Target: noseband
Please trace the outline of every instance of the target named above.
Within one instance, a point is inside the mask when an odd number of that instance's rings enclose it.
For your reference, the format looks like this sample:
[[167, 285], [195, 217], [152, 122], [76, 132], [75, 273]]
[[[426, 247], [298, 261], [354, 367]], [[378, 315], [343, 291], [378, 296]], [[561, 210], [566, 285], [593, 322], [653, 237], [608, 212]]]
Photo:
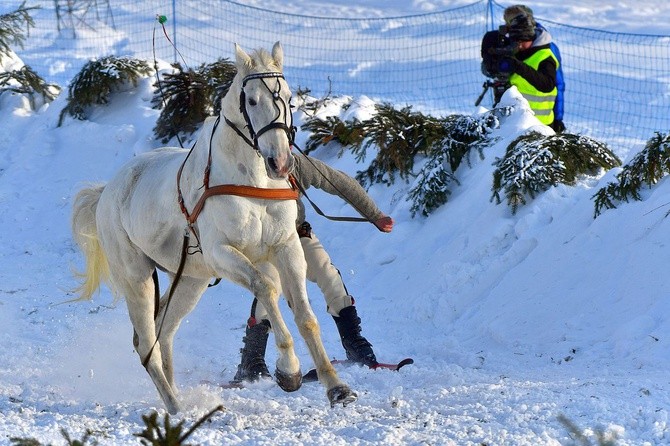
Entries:
[[[225, 121], [247, 144], [253, 148], [260, 154], [260, 149], [258, 143], [258, 138], [263, 134], [272, 129], [281, 129], [286, 133], [290, 147], [293, 147], [295, 138], [296, 129], [293, 125], [292, 114], [290, 110], [290, 104], [283, 100], [280, 95], [281, 89], [281, 84], [278, 79], [285, 79], [283, 74], [279, 72], [266, 72], [260, 73], [250, 74], [243, 79], [239, 100], [240, 105], [239, 109], [244, 118], [249, 135], [245, 135], [234, 123], [224, 116]], [[259, 130], [255, 131], [246, 107], [246, 94], [244, 89], [248, 81], [259, 79], [268, 91], [272, 94], [273, 100], [273, 105], [277, 113], [276, 117], [268, 124], [263, 127]], [[270, 78], [277, 79], [277, 88], [273, 92], [264, 80]], [[281, 122], [282, 111], [285, 118], [288, 122]]]

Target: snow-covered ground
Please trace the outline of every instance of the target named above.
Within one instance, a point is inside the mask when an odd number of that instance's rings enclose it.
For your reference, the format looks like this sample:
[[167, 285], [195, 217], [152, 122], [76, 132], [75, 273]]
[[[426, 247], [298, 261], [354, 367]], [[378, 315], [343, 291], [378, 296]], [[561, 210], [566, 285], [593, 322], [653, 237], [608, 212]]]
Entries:
[[[416, 363], [397, 372], [338, 366], [339, 375], [360, 394], [356, 404], [331, 409], [321, 386], [307, 383], [296, 393], [284, 393], [272, 382], [257, 383], [244, 389], [220, 389], [215, 382], [227, 382], [234, 374], [251, 298], [245, 290], [225, 282], [209, 290], [176, 335], [175, 364], [185, 410], [178, 418], [188, 426], [219, 403], [225, 407], [189, 439], [195, 444], [420, 445], [564, 445], [576, 441], [559, 418], [565, 416], [595, 442], [597, 430], [618, 438], [619, 445], [670, 445], [670, 304], [664, 270], [670, 262], [669, 182], [665, 179], [642, 195], [644, 199], [606, 212], [594, 220], [592, 195], [619, 171], [610, 171], [601, 178], [584, 178], [577, 186], [552, 188], [512, 216], [507, 207], [490, 202], [493, 162], [514, 137], [536, 123], [521, 106], [498, 130], [499, 142], [484, 151], [485, 159], [472, 158], [472, 167], [462, 166], [450, 201], [428, 218], [410, 218], [405, 185], [372, 187], [370, 194], [397, 222], [392, 234], [382, 234], [370, 225], [331, 222], [312, 214], [308, 217], [356, 299], [365, 335], [373, 344], [380, 361], [395, 361], [411, 355]], [[158, 112], [150, 107], [152, 79], [144, 79], [137, 90], [121, 94], [109, 106], [99, 108], [87, 122], [68, 119], [62, 127], [55, 126], [66, 95], [34, 113], [21, 98], [2, 96], [0, 109], [0, 273], [0, 444], [11, 444], [10, 437], [34, 437], [43, 443], [64, 444], [60, 429], [79, 439], [88, 428], [101, 444], [138, 444], [133, 434], [144, 430], [141, 416], [155, 409], [164, 414], [162, 403], [132, 348], [132, 331], [123, 302], [115, 303], [106, 287], [92, 302], [66, 303], [75, 284], [70, 267], [82, 265], [68, 230], [72, 197], [86, 182], [107, 181], [129, 157], [157, 146], [151, 135]], [[556, 16], [556, 21], [619, 31], [670, 33], [670, 3], [654, 1], [620, 2], [563, 0], [559, 6], [547, 1], [528, 4], [542, 17]], [[350, 7], [339, 2], [292, 0], [281, 8], [314, 15], [395, 14], [440, 9], [467, 2], [416, 0], [412, 2], [367, 0]], [[317, 286], [307, 288], [321, 324], [326, 350], [334, 357], [344, 357], [332, 319], [327, 314]], [[315, 155], [352, 175], [362, 168], [349, 156], [337, 158], [337, 148], [321, 148]], [[326, 212], [350, 216], [352, 211], [335, 198], [314, 190], [310, 195]], [[360, 98], [346, 113], [366, 113], [370, 104]], [[305, 370], [312, 364], [300, 340], [296, 346]], [[278, 1], [245, 1], [260, 7], [281, 6]], [[267, 360], [273, 365], [276, 355], [270, 346]], [[300, 133], [297, 142], [303, 147], [307, 135]]]

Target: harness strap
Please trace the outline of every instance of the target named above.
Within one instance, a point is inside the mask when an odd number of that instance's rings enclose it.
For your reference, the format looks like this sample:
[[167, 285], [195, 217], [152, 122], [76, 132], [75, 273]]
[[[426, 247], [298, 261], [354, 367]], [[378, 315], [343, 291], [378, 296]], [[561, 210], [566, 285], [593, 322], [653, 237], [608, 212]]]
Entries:
[[[321, 216], [332, 221], [362, 222], [375, 223], [368, 218], [358, 217], [345, 217], [331, 216], [326, 214], [310, 199], [302, 185], [290, 174], [289, 178], [293, 187], [299, 189], [300, 193], [305, 197], [316, 212]], [[332, 185], [342, 196], [347, 196], [341, 193], [337, 187], [329, 180], [325, 174], [319, 170], [317, 166], [312, 163], [315, 169]], [[311, 161], [298, 146], [295, 146], [298, 151], [305, 156], [306, 160]], [[355, 207], [349, 200], [345, 200], [351, 205]], [[362, 216], [364, 214], [360, 212]]]
[[296, 200], [300, 197], [298, 191], [293, 188], [274, 189], [270, 188], [261, 188], [243, 185], [233, 185], [227, 184], [214, 186], [206, 189], [187, 218], [189, 224], [194, 224], [203, 208], [207, 199], [212, 196], [219, 195], [232, 195], [250, 198], [277, 200]]
[[228, 124], [250, 147], [255, 148], [254, 142], [240, 130], [239, 129], [235, 124], [226, 117], [224, 115], [224, 119], [227, 125]]
[[[185, 231], [183, 241], [180, 262], [171, 285], [168, 295], [164, 313], [154, 342], [146, 356], [142, 361], [143, 367], [147, 368], [148, 363], [161, 335], [167, 311], [174, 294], [177, 285], [183, 273], [185, 264], [189, 240], [189, 235], [188, 231]], [[156, 302], [156, 307], [154, 310], [154, 318], [157, 318], [158, 302]], [[154, 282], [157, 287], [157, 273], [154, 269]]]

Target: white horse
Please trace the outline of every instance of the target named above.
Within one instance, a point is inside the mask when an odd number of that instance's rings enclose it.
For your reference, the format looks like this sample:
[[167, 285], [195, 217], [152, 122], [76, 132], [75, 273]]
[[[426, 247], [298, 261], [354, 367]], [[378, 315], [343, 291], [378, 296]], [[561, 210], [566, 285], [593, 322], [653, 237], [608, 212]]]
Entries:
[[[292, 338], [278, 308], [279, 285], [293, 312], [296, 324], [309, 349], [331, 405], [356, 401], [357, 395], [339, 379], [323, 347], [317, 320], [308, 302], [305, 283], [306, 265], [296, 230], [297, 196], [287, 180], [293, 161], [291, 151], [293, 128], [289, 103], [291, 93], [282, 73], [283, 51], [278, 41], [271, 51], [259, 50], [249, 55], [235, 44], [237, 75], [223, 100], [220, 117], [207, 119], [193, 149], [162, 148], [135, 157], [106, 185], [86, 188], [78, 193], [73, 207], [72, 226], [74, 237], [86, 258], [86, 268], [79, 291], [82, 299], [89, 299], [104, 280], [117, 295], [124, 295], [135, 332], [134, 343], [141, 360], [170, 413], [178, 412], [172, 354], [173, 338], [182, 320], [195, 306], [212, 278], [226, 278], [249, 289], [267, 310], [279, 353], [275, 374], [278, 384], [286, 391], [298, 390], [302, 377]], [[158, 290], [156, 267], [170, 276], [170, 288], [156, 305]], [[280, 284], [268, 276], [268, 264], [277, 269]]]

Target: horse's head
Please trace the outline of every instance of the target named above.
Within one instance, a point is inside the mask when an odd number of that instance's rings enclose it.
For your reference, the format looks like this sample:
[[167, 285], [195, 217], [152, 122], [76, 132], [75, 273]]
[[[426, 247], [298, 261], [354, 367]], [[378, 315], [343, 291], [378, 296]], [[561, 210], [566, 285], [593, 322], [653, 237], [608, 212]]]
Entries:
[[236, 62], [240, 92], [240, 109], [250, 136], [247, 141], [263, 156], [268, 176], [272, 178], [285, 178], [293, 169], [293, 158], [290, 151], [293, 144], [294, 130], [290, 106], [291, 92], [282, 74], [283, 58], [283, 50], [278, 41], [273, 47], [271, 54], [264, 50], [259, 50], [250, 55], [246, 53], [236, 44]]

